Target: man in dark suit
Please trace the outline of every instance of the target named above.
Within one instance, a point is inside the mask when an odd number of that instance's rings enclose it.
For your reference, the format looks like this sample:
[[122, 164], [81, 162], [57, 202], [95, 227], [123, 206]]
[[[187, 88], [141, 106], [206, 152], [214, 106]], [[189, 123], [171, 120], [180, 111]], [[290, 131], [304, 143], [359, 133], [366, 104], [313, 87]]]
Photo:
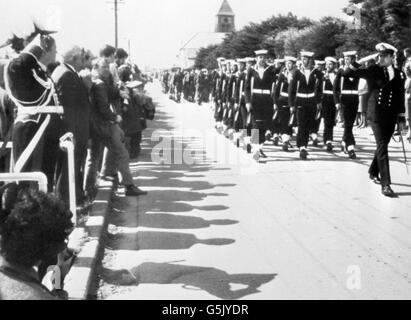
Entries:
[[[64, 132], [70, 132], [74, 134], [75, 150], [75, 168], [76, 190], [76, 196], [77, 204], [81, 204], [84, 198], [83, 184], [84, 172], [84, 167], [87, 154], [87, 145], [89, 137], [90, 103], [88, 91], [78, 74], [84, 67], [84, 50], [78, 46], [74, 46], [63, 55], [64, 63], [56, 68], [52, 74], [52, 78], [55, 84], [60, 103], [63, 107], [64, 111], [63, 124], [64, 122]], [[68, 185], [67, 174], [63, 174], [62, 187], [63, 199], [68, 199]], [[67, 161], [64, 161], [64, 171], [67, 172]]]
[[379, 53], [379, 64], [359, 69], [359, 64], [355, 63], [346, 66], [344, 75], [350, 77], [365, 78], [368, 82], [369, 88], [376, 101], [372, 108], [369, 108], [369, 116], [377, 147], [374, 158], [369, 170], [370, 179], [377, 183], [381, 183], [383, 195], [389, 197], [396, 197], [396, 195], [390, 186], [391, 182], [388, 152], [388, 145], [394, 132], [397, 122], [400, 133], [405, 125], [405, 76], [402, 71], [393, 67], [394, 57], [397, 49], [391, 45], [384, 43], [380, 43], [375, 47]]

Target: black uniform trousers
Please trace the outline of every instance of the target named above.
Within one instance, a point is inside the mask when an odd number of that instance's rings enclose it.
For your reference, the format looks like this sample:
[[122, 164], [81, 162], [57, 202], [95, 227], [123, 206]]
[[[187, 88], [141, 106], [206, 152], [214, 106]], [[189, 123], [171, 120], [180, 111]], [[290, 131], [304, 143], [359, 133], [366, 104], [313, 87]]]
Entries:
[[275, 133], [290, 135], [291, 136], [293, 132], [292, 128], [289, 124], [291, 114], [290, 112], [290, 108], [288, 104], [288, 97], [280, 97], [278, 101], [278, 114], [277, 118], [279, 130]]
[[313, 126], [316, 110], [316, 101], [315, 97], [311, 98], [297, 98], [297, 122], [298, 126], [297, 143], [297, 147], [299, 148], [308, 146], [309, 136], [310, 130]]
[[217, 100], [215, 100], [215, 112], [214, 117], [216, 122], [222, 122], [223, 120], [223, 116], [224, 110], [221, 102]]
[[[267, 130], [271, 128], [272, 122], [272, 118], [274, 113], [273, 110], [273, 103], [272, 99], [270, 95], [262, 95], [256, 94], [253, 96], [252, 109], [251, 113], [252, 115], [252, 130], [257, 130], [259, 134], [252, 134], [252, 144], [263, 144], [265, 141], [265, 134]], [[258, 141], [256, 140], [258, 136]]]
[[391, 184], [391, 180], [390, 173], [389, 163], [388, 146], [395, 129], [396, 123], [395, 119], [393, 120], [391, 119], [385, 123], [372, 121], [370, 123], [373, 131], [376, 143], [377, 148], [375, 152], [374, 158], [369, 169], [369, 174], [376, 176], [380, 175], [381, 181], [381, 186], [386, 186]]
[[352, 145], [355, 146], [355, 139], [353, 133], [353, 128], [355, 120], [356, 119], [359, 105], [359, 99], [358, 95], [351, 95], [343, 96], [341, 103], [342, 108], [342, 112], [344, 123], [344, 131], [342, 140], [347, 147]]
[[322, 116], [324, 120], [324, 134], [323, 132], [324, 143], [331, 142], [333, 141], [334, 127], [335, 127], [336, 109], [333, 97], [332, 95], [325, 95], [323, 99], [322, 106]]

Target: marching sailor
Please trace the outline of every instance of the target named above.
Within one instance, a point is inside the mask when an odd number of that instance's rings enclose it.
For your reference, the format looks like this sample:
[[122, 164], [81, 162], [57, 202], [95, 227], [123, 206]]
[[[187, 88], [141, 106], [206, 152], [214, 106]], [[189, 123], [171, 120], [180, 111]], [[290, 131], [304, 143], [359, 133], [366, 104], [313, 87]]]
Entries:
[[382, 188], [382, 195], [389, 197], [395, 197], [397, 196], [391, 188], [391, 181], [388, 152], [388, 146], [395, 129], [397, 122], [399, 132], [403, 131], [405, 124], [405, 76], [403, 72], [393, 66], [394, 62], [394, 56], [398, 49], [387, 43], [379, 43], [375, 46], [379, 54], [379, 63], [365, 68], [360, 68], [358, 63], [349, 61], [343, 74], [346, 77], [365, 78], [369, 85], [369, 89], [375, 100], [375, 104], [368, 109], [369, 116], [377, 147], [374, 158], [369, 169], [369, 178], [376, 183], [380, 183]]
[[267, 65], [267, 50], [259, 50], [255, 52], [257, 59], [257, 63], [255, 68], [250, 68], [248, 72], [245, 90], [245, 98], [247, 111], [251, 112], [252, 120], [252, 127], [253, 131], [252, 136], [252, 146], [254, 154], [253, 158], [257, 161], [262, 157], [266, 159], [266, 156], [262, 150], [262, 146], [266, 140], [265, 133], [270, 127], [273, 115], [273, 109], [272, 88], [276, 78], [274, 66]]
[[302, 64], [301, 69], [295, 70], [290, 78], [289, 93], [289, 103], [291, 107], [291, 113], [297, 112], [298, 125], [297, 146], [300, 151], [300, 159], [306, 160], [308, 155], [307, 149], [309, 138], [309, 134], [315, 120], [315, 114], [321, 110], [322, 82], [323, 75], [322, 72], [313, 66], [313, 60], [314, 52], [303, 51], [301, 52]]
[[323, 80], [322, 112], [322, 114], [324, 121], [324, 131], [323, 135], [324, 141], [324, 145], [327, 151], [328, 152], [332, 152], [334, 147], [333, 145], [335, 121], [336, 119], [336, 105], [334, 99], [334, 86], [337, 74], [337, 65], [338, 61], [332, 57], [327, 57], [325, 60], [326, 64], [326, 68], [325, 73]]
[[[343, 76], [343, 70], [340, 70], [337, 75], [334, 90], [334, 95], [337, 107], [342, 113], [344, 124], [344, 131], [342, 141], [342, 150], [347, 153], [350, 159], [356, 159], [355, 146], [355, 139], [353, 133], [353, 128], [357, 115], [359, 104], [359, 94], [358, 90], [359, 82], [359, 78]], [[357, 54], [357, 51], [344, 52], [344, 61], [345, 65], [349, 65], [353, 63]]]
[[291, 76], [294, 70], [297, 59], [290, 56], [285, 56], [286, 69], [278, 75], [278, 79], [276, 83], [275, 90], [273, 98], [274, 106], [274, 116], [277, 120], [279, 124], [280, 130], [283, 146], [282, 145], [283, 151], [289, 151], [289, 148], [292, 148], [290, 141], [292, 134], [292, 128], [293, 127], [289, 126], [290, 116], [289, 93], [288, 95], [289, 81]]

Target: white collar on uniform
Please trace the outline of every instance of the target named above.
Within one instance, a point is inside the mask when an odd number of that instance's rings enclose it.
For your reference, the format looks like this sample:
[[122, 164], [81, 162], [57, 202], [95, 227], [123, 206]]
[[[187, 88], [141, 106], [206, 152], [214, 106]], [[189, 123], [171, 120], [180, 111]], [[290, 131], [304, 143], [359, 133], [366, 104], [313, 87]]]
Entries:
[[271, 66], [269, 65], [265, 68], [264, 69], [258, 66], [257, 65], [255, 69], [258, 73], [261, 80], [264, 76], [265, 71]]
[[391, 65], [387, 67], [387, 69], [389, 76], [389, 80], [391, 81], [395, 76], [395, 74], [394, 69], [392, 65]]
[[78, 73], [73, 66], [72, 67], [69, 63], [65, 63], [66, 65], [69, 69], [77, 74], [78, 74]]

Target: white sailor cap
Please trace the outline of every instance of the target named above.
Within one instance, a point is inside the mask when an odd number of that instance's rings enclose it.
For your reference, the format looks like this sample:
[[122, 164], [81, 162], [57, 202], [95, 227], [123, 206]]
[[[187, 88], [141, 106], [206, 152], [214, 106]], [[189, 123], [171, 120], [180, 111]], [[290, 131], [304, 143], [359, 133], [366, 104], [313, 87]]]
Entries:
[[315, 64], [318, 65], [324, 65], [325, 63], [325, 61], [321, 60], [315, 60]]
[[217, 60], [218, 62], [222, 62], [226, 60], [224, 57], [218, 57]]
[[301, 57], [307, 57], [312, 58], [314, 56], [314, 52], [306, 51], [301, 51], [300, 53]]
[[247, 61], [247, 59], [245, 58], [239, 58], [235, 60], [238, 62], [236, 63], [246, 63]]
[[297, 58], [290, 56], [285, 56], [284, 59], [284, 61], [290, 61], [295, 63], [297, 62]]
[[246, 57], [248, 58], [245, 58], [246, 62], [255, 62], [255, 58], [250, 57]]
[[275, 59], [275, 61], [273, 62], [278, 63], [284, 63], [285, 61], [285, 59]]
[[331, 62], [335, 64], [337, 64], [337, 62], [338, 62], [336, 58], [332, 57], [326, 57], [325, 60], [326, 63]]
[[396, 53], [398, 50], [393, 46], [389, 44], [385, 43], [380, 43], [376, 45], [376, 50], [380, 52], [392, 53]]
[[268, 50], [262, 49], [263, 50], [259, 50], [255, 51], [255, 55], [258, 56], [266, 55], [268, 54]]
[[356, 51], [345, 51], [347, 52], [343, 52], [344, 57], [349, 57], [356, 56], [358, 52]]

